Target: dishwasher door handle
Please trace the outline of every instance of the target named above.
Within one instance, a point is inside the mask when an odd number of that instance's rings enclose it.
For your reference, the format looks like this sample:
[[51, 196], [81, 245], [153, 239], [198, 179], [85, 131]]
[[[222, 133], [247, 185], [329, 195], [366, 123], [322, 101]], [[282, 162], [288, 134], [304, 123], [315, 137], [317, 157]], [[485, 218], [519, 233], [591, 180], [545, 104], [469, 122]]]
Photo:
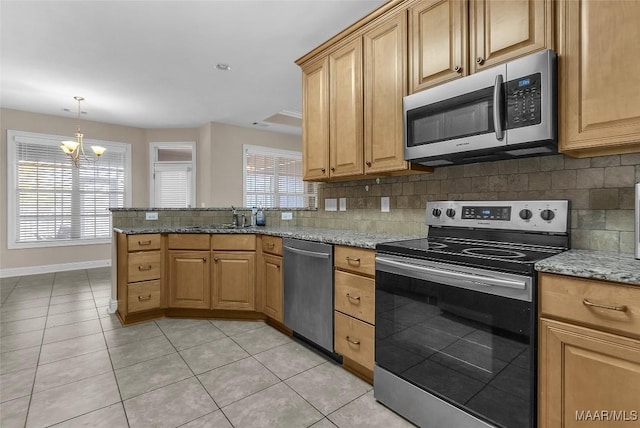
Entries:
[[311, 257], [327, 259], [330, 258], [330, 254], [328, 253], [317, 252], [299, 249], [288, 246], [284, 246], [284, 249], [293, 253]]

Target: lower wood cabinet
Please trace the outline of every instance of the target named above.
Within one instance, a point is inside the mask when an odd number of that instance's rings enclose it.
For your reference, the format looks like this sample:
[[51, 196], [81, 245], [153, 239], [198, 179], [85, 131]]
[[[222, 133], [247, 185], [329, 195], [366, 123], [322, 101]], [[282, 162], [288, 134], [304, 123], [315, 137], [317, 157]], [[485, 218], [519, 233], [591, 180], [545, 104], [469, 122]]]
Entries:
[[601, 428], [636, 427], [640, 425], [640, 287], [604, 281], [573, 278], [560, 275], [540, 274], [539, 362], [538, 399], [539, 416], [538, 427], [543, 428], [579, 428], [589, 426]]
[[128, 312], [131, 313], [159, 308], [161, 300], [161, 280], [153, 280], [151, 281], [146, 281], [133, 284], [128, 284]]
[[255, 252], [229, 252], [213, 251], [212, 284], [212, 296], [211, 305], [213, 309], [255, 310], [255, 274], [256, 256]]
[[261, 272], [263, 276], [262, 280], [264, 293], [263, 300], [264, 298], [263, 310], [264, 314], [277, 321], [283, 322], [283, 282], [282, 257], [265, 254], [263, 256]]
[[209, 251], [172, 251], [169, 251], [169, 307], [180, 308], [209, 309], [211, 301], [210, 272], [210, 255]]
[[374, 370], [374, 361], [373, 357], [374, 351], [374, 338], [375, 332], [373, 326], [359, 320], [336, 311], [335, 314], [335, 352], [344, 356], [364, 367], [369, 370]]

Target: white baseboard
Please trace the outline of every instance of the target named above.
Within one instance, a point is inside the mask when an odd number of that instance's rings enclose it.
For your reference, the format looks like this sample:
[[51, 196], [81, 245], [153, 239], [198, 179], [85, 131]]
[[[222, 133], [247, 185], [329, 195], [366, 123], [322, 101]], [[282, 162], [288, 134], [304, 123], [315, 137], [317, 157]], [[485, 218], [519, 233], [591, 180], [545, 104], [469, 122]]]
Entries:
[[118, 306], [118, 302], [117, 300], [112, 298], [109, 303], [109, 305], [107, 309], [107, 312], [110, 314], [115, 314], [115, 313], [117, 310]]
[[86, 269], [111, 266], [111, 259], [105, 259], [103, 260], [99, 260], [80, 262], [69, 263], [49, 265], [33, 266], [14, 268], [0, 269], [0, 278], [38, 274]]

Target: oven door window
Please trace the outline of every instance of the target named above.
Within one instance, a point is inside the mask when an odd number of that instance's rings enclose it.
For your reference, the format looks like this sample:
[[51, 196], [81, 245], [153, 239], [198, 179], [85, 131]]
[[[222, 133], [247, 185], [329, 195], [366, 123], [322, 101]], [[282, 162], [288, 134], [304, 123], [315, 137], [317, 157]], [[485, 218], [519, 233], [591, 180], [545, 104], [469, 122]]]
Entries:
[[410, 147], [426, 145], [442, 141], [490, 133], [495, 131], [493, 120], [493, 86], [484, 89], [418, 108], [407, 111], [407, 146]]
[[532, 324], [531, 303], [384, 272], [376, 271], [376, 364], [419, 387], [500, 427], [528, 427], [533, 416], [534, 348], [530, 341]]

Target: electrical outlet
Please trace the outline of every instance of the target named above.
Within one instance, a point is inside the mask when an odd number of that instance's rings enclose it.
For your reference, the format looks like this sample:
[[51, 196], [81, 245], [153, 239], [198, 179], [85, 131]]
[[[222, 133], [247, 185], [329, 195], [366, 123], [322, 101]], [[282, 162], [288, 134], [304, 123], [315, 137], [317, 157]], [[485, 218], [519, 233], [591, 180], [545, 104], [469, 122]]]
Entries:
[[292, 220], [293, 217], [292, 212], [282, 212], [281, 215], [281, 219], [284, 220]]
[[324, 200], [325, 204], [325, 211], [337, 211], [337, 199], [335, 198], [328, 198]]
[[381, 212], [390, 212], [390, 198], [388, 197], [381, 197]]
[[148, 220], [158, 220], [158, 213], [156, 212], [146, 212], [145, 219]]

